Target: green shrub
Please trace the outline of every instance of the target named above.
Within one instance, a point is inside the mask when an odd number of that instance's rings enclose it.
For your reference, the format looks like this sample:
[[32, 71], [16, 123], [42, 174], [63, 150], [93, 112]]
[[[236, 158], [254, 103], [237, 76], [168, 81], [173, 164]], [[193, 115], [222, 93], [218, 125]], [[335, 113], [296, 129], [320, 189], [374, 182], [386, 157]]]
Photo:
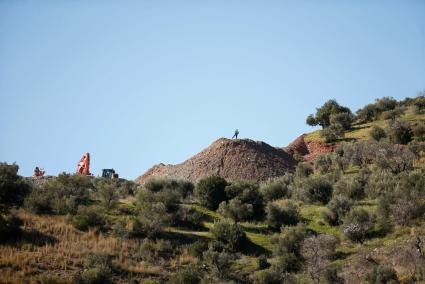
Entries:
[[387, 170], [379, 170], [379, 169], [372, 172], [368, 178], [368, 182], [365, 188], [365, 192], [368, 197], [372, 199], [376, 198], [384, 194], [394, 191], [397, 183], [397, 177], [391, 172]]
[[198, 183], [195, 190], [195, 195], [202, 206], [204, 206], [212, 210], [216, 210], [221, 202], [225, 201], [226, 199], [225, 187], [227, 186], [226, 180], [220, 177], [216, 176], [212, 176], [201, 179]]
[[312, 174], [314, 173], [313, 168], [309, 163], [305, 162], [301, 163], [299, 163], [296, 168], [295, 172], [295, 176], [298, 178], [304, 178], [308, 177]]
[[145, 189], [152, 192], [157, 192], [166, 190], [167, 191], [171, 190], [176, 191], [184, 198], [193, 193], [194, 187], [192, 183], [188, 181], [171, 179], [165, 178], [155, 178], [147, 181], [144, 186]]
[[188, 283], [192, 284], [196, 284], [201, 282], [203, 273], [202, 272], [200, 268], [196, 266], [187, 266], [182, 269], [176, 273], [171, 277], [173, 278], [169, 280], [168, 283], [173, 284], [188, 284]]
[[218, 211], [221, 214], [225, 217], [229, 218], [235, 221], [236, 222], [249, 220], [253, 219], [253, 207], [251, 204], [243, 203], [239, 198], [235, 198], [227, 202], [225, 201], [220, 204]]
[[203, 215], [193, 208], [191, 207], [180, 207], [176, 214], [175, 214], [173, 219], [172, 221], [172, 225], [181, 227], [190, 228], [194, 229], [202, 227], [202, 223]]
[[281, 273], [277, 271], [274, 269], [265, 269], [267, 270], [263, 270], [255, 272], [252, 277], [252, 280], [254, 284], [281, 284], [282, 282], [282, 278]]
[[146, 238], [150, 238], [150, 239], [158, 237], [162, 231], [170, 222], [170, 217], [166, 210], [164, 204], [160, 203], [148, 203], [144, 205], [146, 206], [140, 208], [138, 217], [134, 220], [131, 234], [136, 237]]
[[31, 192], [25, 199], [24, 203], [24, 207], [30, 212], [37, 214], [51, 214], [54, 212], [53, 203], [54, 197], [52, 193], [47, 190], [43, 188], [34, 188]]
[[391, 141], [392, 142], [398, 144], [408, 144], [412, 139], [413, 135], [412, 130], [409, 124], [409, 123], [401, 121], [396, 121], [392, 123], [391, 122], [389, 129], [389, 137]]
[[281, 233], [274, 236], [271, 240], [274, 247], [273, 252], [275, 256], [284, 256], [288, 254], [293, 254], [297, 258], [301, 258], [301, 247], [303, 242], [307, 235], [307, 231], [305, 225], [301, 224], [296, 225], [298, 226], [284, 228]]
[[344, 279], [342, 277], [338, 276], [338, 270], [335, 268], [329, 267], [324, 270], [324, 279], [326, 284], [342, 284], [344, 283]]
[[[220, 252], [214, 251], [211, 247], [206, 251], [204, 252], [203, 257], [205, 265], [209, 268], [214, 277], [219, 278], [217, 279], [225, 280], [229, 278], [231, 270], [231, 266], [235, 259], [234, 255], [224, 251]], [[219, 282], [215, 281], [213, 282]]]
[[336, 115], [343, 113], [350, 115], [351, 113], [350, 109], [346, 107], [339, 105], [336, 100], [330, 100], [325, 102], [321, 107], [317, 109], [315, 116], [311, 115], [308, 116], [306, 122], [310, 125], [314, 126], [319, 124], [323, 128], [329, 127], [331, 124], [331, 119], [333, 116], [335, 120], [344, 124], [346, 118], [345, 116], [340, 118], [335, 118]]
[[339, 112], [341, 113], [332, 114], [330, 117], [330, 125], [337, 125], [341, 127], [344, 131], [347, 130], [349, 130], [351, 128], [352, 120], [352, 116], [351, 112]]
[[424, 122], [420, 122], [412, 128], [414, 137], [416, 141], [425, 141], [425, 124]]
[[370, 233], [373, 228], [373, 219], [371, 215], [365, 210], [360, 208], [353, 208], [348, 214], [345, 218], [343, 225], [343, 232], [346, 237], [352, 241], [357, 242], [363, 242], [367, 237]]
[[204, 241], [195, 241], [195, 242], [187, 246], [188, 253], [193, 256], [200, 259], [202, 258], [202, 254], [208, 249], [208, 243]]
[[313, 203], [327, 204], [331, 198], [333, 189], [331, 184], [326, 177], [322, 176], [310, 176], [310, 177], [296, 181], [293, 186], [294, 186], [293, 192], [296, 197], [304, 202]]
[[243, 229], [240, 225], [232, 223], [226, 220], [222, 220], [214, 223], [214, 226], [210, 230], [213, 236], [217, 241], [221, 243], [231, 251], [236, 251], [241, 249], [246, 241], [246, 235]]
[[315, 162], [315, 166], [314, 164], [316, 171], [317, 171], [322, 174], [328, 173], [332, 168], [333, 164], [332, 155], [330, 154], [323, 154], [318, 156]]
[[333, 190], [333, 195], [339, 195], [344, 196], [352, 200], [360, 200], [364, 198], [365, 196], [365, 191], [364, 187], [366, 182], [359, 176], [352, 177], [350, 176], [345, 176], [335, 183], [333, 187], [334, 191]]
[[0, 163], [0, 206], [22, 205], [24, 198], [30, 190], [30, 186], [24, 181], [22, 177], [18, 175], [19, 166], [15, 164]]
[[85, 231], [91, 228], [103, 229], [106, 223], [106, 219], [104, 214], [101, 209], [95, 206], [78, 206], [78, 210], [76, 215], [72, 216], [71, 220], [71, 224], [76, 228], [80, 230]]
[[287, 197], [289, 192], [289, 185], [292, 183], [293, 179], [293, 175], [288, 173], [283, 176], [276, 178], [268, 180], [268, 181], [261, 185], [260, 190], [261, 196], [262, 194], [263, 199], [266, 203], [279, 199]]
[[145, 238], [141, 243], [138, 249], [134, 253], [134, 257], [140, 260], [148, 262], [152, 264], [162, 264], [166, 261], [171, 259], [171, 258], [175, 257], [178, 251], [176, 247], [168, 240], [164, 240], [160, 239], [156, 240], [152, 240]]
[[[263, 199], [261, 193], [260, 193], [258, 184], [254, 182], [246, 181], [236, 181], [225, 187], [226, 197], [227, 200], [238, 199], [243, 206], [253, 213], [243, 219], [245, 220], [256, 219], [260, 219], [263, 217], [264, 213]], [[252, 206], [252, 210], [248, 208]]]
[[118, 187], [113, 183], [109, 183], [104, 181], [101, 181], [98, 185], [98, 195], [100, 199], [102, 206], [107, 210], [109, 210], [113, 208], [117, 205], [119, 197]]
[[320, 132], [322, 137], [324, 137], [326, 143], [331, 143], [336, 141], [344, 136], [344, 130], [341, 125], [337, 124], [333, 124], [326, 128], [325, 128]]
[[270, 229], [276, 231], [280, 230], [283, 225], [295, 225], [301, 220], [301, 216], [298, 208], [293, 202], [289, 201], [283, 205], [279, 205], [275, 203], [268, 203], [266, 210], [266, 223]]
[[327, 207], [330, 210], [323, 215], [324, 219], [331, 225], [337, 225], [341, 224], [342, 220], [345, 216], [350, 210], [353, 204], [353, 202], [349, 199], [343, 196], [337, 195], [335, 195], [328, 204]]
[[369, 134], [372, 139], [376, 141], [379, 141], [387, 136], [385, 130], [382, 128], [378, 126], [373, 126], [370, 131]]
[[369, 273], [366, 278], [367, 282], [371, 284], [385, 284], [389, 283], [394, 284], [399, 282], [396, 272], [393, 267], [383, 264], [382, 264], [375, 266], [375, 267], [372, 272]]

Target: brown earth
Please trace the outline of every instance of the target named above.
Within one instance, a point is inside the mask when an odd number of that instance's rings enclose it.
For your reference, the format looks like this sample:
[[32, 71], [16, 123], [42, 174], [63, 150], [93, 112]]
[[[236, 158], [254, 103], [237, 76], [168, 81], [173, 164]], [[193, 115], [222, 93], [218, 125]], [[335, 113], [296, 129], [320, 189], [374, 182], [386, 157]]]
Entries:
[[288, 153], [292, 153], [298, 152], [302, 156], [305, 161], [314, 161], [319, 155], [333, 152], [337, 149], [337, 144], [328, 144], [316, 141], [312, 141], [304, 142], [305, 133], [297, 138], [291, 143], [286, 147], [282, 149]]
[[220, 138], [198, 154], [180, 164], [172, 165], [159, 164], [154, 166], [145, 173], [136, 179], [136, 183], [143, 184], [147, 179], [158, 177], [163, 177], [189, 180], [195, 182], [206, 176], [217, 175], [222, 177], [230, 181], [239, 179], [263, 181], [273, 177], [281, 176], [285, 173], [294, 169], [296, 162], [291, 155], [281, 149], [273, 147], [263, 142], [246, 139], [238, 139], [232, 140], [224, 138]]

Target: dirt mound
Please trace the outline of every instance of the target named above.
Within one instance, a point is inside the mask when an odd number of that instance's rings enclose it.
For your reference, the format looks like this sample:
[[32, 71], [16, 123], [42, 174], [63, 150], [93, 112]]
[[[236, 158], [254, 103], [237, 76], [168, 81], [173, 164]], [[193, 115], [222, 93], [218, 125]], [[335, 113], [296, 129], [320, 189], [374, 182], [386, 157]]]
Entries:
[[316, 159], [319, 155], [333, 152], [337, 149], [337, 144], [328, 144], [320, 142], [314, 141], [310, 141], [306, 142], [304, 141], [305, 133], [297, 138], [291, 143], [286, 147], [282, 149], [289, 153], [294, 154], [292, 153], [297, 152], [303, 157], [305, 161], [312, 161]]
[[280, 176], [289, 170], [293, 169], [297, 162], [292, 157], [282, 149], [275, 148], [261, 141], [254, 141], [247, 139], [239, 139], [233, 140], [220, 138], [198, 154], [180, 164], [174, 165], [169, 165], [159, 164], [154, 166], [145, 173], [136, 179], [137, 183], [143, 184], [147, 179], [155, 177], [166, 177], [171, 178], [184, 179], [196, 182], [203, 177], [213, 175], [218, 175], [230, 181], [241, 179], [261, 181], [266, 180], [272, 177]]

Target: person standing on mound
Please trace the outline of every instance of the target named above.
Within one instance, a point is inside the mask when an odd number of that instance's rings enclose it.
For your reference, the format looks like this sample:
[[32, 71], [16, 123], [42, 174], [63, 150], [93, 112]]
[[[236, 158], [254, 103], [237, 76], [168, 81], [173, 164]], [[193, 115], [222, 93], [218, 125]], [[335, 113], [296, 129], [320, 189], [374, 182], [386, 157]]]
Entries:
[[237, 139], [239, 134], [239, 131], [240, 130], [236, 129], [234, 134], [232, 138], [233, 140], [233, 138]]

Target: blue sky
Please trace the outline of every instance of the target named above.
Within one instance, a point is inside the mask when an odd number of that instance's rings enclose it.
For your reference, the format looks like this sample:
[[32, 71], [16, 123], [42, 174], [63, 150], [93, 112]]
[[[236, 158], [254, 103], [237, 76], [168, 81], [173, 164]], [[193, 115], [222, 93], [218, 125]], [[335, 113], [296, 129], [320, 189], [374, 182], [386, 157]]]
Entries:
[[53, 175], [63, 171], [72, 172], [83, 153], [90, 152], [92, 156], [92, 172], [99, 176], [101, 168], [114, 168], [124, 177], [133, 179], [156, 163], [178, 163], [195, 154], [220, 137], [231, 137], [235, 128], [239, 128], [241, 137], [264, 141], [274, 146], [285, 146], [300, 134], [312, 130], [305, 123], [305, 117], [328, 99], [333, 98], [355, 110], [378, 97], [392, 96], [398, 99], [415, 96], [425, 88], [425, 1], [343, 1], [251, 1], [247, 0], [181, 1], [118, 1], [57, 0], [47, 1], [1, 0], [0, 5], [0, 141], [0, 161], [15, 162], [20, 165], [20, 175], [30, 175], [37, 164]]

